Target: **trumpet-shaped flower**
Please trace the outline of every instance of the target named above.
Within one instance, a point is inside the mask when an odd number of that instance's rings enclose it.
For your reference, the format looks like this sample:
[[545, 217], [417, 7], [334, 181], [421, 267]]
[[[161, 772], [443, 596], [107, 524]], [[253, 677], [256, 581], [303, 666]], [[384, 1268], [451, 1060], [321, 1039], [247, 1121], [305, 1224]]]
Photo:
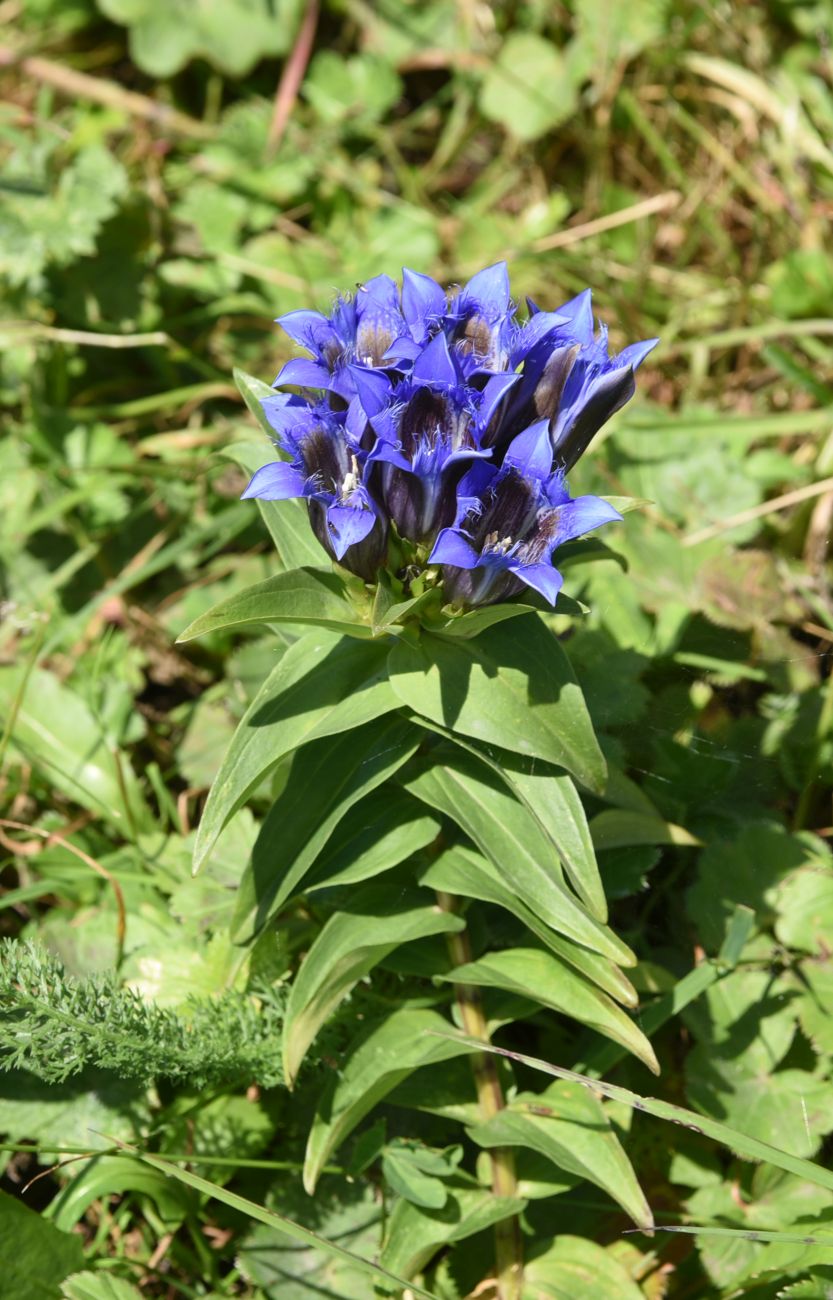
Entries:
[[552, 472], [548, 422], [542, 419], [513, 439], [501, 467], [478, 465], [459, 484], [459, 510], [456, 525], [440, 532], [428, 562], [442, 565], [445, 592], [454, 603], [470, 605], [490, 604], [518, 593], [526, 584], [554, 605], [563, 580], [552, 562], [553, 552], [562, 544], [622, 516], [605, 501], [592, 495], [572, 499], [559, 471]]
[[[554, 564], [558, 546], [620, 516], [596, 496], [571, 498], [564, 479], [601, 425], [633, 395], [636, 370], [657, 340], [636, 343], [611, 356], [605, 326], [596, 327], [589, 289], [550, 312], [529, 301], [529, 317], [518, 322], [505, 263], [480, 271], [461, 287], [447, 292], [429, 276], [405, 268], [401, 288], [386, 274], [369, 279], [351, 298], [338, 298], [330, 316], [314, 311], [293, 311], [280, 319], [286, 330], [311, 355], [288, 362], [275, 383], [305, 390], [303, 397], [276, 392], [262, 403], [284, 458], [258, 471], [244, 495], [272, 499], [299, 497], [307, 502], [314, 531], [333, 558], [371, 582], [391, 556], [405, 567], [393, 576], [406, 586], [422, 564], [434, 568], [427, 581], [441, 581], [446, 597], [461, 606], [506, 600], [529, 586], [554, 603], [562, 580]], [[415, 550], [387, 547], [390, 527]]]

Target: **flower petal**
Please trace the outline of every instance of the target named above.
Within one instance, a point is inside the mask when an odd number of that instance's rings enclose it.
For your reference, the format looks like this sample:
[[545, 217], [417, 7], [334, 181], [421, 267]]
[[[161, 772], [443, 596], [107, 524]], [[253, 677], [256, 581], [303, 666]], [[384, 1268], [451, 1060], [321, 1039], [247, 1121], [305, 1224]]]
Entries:
[[549, 420], [543, 419], [535, 422], [513, 439], [506, 452], [504, 463], [515, 467], [522, 475], [540, 480], [548, 478], [552, 469], [552, 450], [549, 431]]
[[[553, 446], [555, 461], [566, 472], [575, 464], [584, 452], [595, 434], [607, 420], [628, 401], [635, 391], [634, 373], [630, 364], [595, 377], [575, 401], [565, 402], [553, 427]], [[569, 388], [565, 384], [565, 398]]]
[[358, 509], [348, 506], [330, 505], [326, 512], [328, 533], [337, 559], [341, 560], [350, 547], [364, 540], [372, 530], [376, 522], [376, 516], [371, 509]]
[[627, 364], [631, 366], [634, 371], [638, 368], [647, 355], [657, 346], [660, 341], [657, 337], [629, 345], [620, 352], [615, 359], [617, 367]]
[[448, 343], [444, 333], [439, 332], [422, 351], [413, 366], [413, 378], [415, 383], [445, 387], [452, 387], [458, 384], [458, 374], [449, 350]]
[[586, 495], [574, 499], [558, 507], [558, 517], [554, 540], [556, 546], [584, 535], [605, 524], [622, 519], [621, 513], [601, 498], [593, 495]]
[[507, 565], [508, 569], [527, 585], [541, 594], [550, 604], [554, 606], [563, 582], [562, 574], [550, 564], [542, 563], [524, 565], [510, 559]]
[[592, 292], [589, 288], [557, 308], [557, 314], [568, 318], [570, 322], [570, 330], [579, 341], [586, 345], [592, 344], [594, 340], [594, 322], [592, 302]]
[[446, 307], [446, 294], [439, 284], [427, 275], [403, 267], [402, 278], [402, 311], [414, 339], [421, 341], [425, 333], [428, 322], [442, 316]]
[[290, 360], [284, 365], [274, 381], [275, 386], [288, 385], [326, 389], [330, 382], [330, 371], [324, 366], [312, 360], [305, 358], [295, 358]]
[[285, 462], [272, 462], [262, 467], [256, 472], [242, 495], [241, 499], [258, 498], [264, 500], [279, 500], [297, 497], [304, 495], [305, 480], [303, 475], [291, 465]]
[[446, 564], [465, 569], [475, 569], [480, 562], [480, 556], [457, 528], [444, 528], [439, 534], [429, 557], [429, 564], [440, 563]]
[[503, 261], [484, 269], [471, 278], [462, 291], [459, 301], [459, 307], [468, 309], [473, 308], [479, 311], [492, 322], [508, 311], [510, 304], [510, 285], [507, 264]]

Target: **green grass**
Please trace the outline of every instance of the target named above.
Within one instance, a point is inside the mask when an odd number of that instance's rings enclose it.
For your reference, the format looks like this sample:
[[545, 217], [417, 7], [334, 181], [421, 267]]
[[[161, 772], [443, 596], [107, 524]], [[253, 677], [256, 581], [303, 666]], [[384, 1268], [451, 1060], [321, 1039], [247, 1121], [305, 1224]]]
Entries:
[[[823, 34], [833, 17], [829, 0], [718, 6], [686, 0], [571, 0], [568, 4], [324, 3], [306, 75], [279, 141], [270, 132], [276, 88], [294, 48], [301, 4], [209, 0], [212, 32], [154, 2], [27, 0], [8, 5], [0, 125], [0, 599], [0, 786], [5, 817], [31, 830], [2, 824], [0, 936], [36, 940], [81, 982], [112, 970], [179, 1025], [194, 998], [258, 1012], [259, 989], [281, 989], [328, 914], [315, 895], [248, 951], [230, 942], [234, 889], [269, 800], [262, 786], [217, 842], [202, 876], [190, 877], [196, 823], [232, 730], [274, 662], [274, 643], [257, 629], [176, 646], [176, 637], [215, 603], [274, 573], [273, 550], [228, 445], [260, 436], [230, 378], [236, 366], [269, 382], [292, 350], [272, 318], [405, 263], [453, 282], [504, 256], [516, 290], [551, 308], [588, 285], [616, 343], [660, 335], [632, 405], [612, 421], [570, 478], [572, 490], [647, 499], [610, 540], [628, 563], [570, 566], [565, 589], [591, 609], [565, 642], [619, 783], [607, 804], [588, 798], [588, 814], [642, 811], [688, 836], [641, 835], [623, 818], [617, 843], [598, 852], [616, 930], [640, 957], [634, 980], [661, 1068], [656, 1105], [700, 1112], [705, 1133], [728, 1127], [791, 1156], [790, 1170], [739, 1161], [725, 1148], [627, 1109], [649, 1076], [556, 1015], [502, 1030], [507, 1048], [548, 1061], [601, 1063], [612, 1117], [652, 1208], [679, 1224], [757, 1232], [756, 1241], [713, 1235], [625, 1239], [626, 1217], [583, 1185], [528, 1204], [528, 1238], [582, 1236], [645, 1297], [824, 1295], [833, 1255], [823, 1243], [833, 1192], [802, 1179], [808, 1159], [827, 1166], [833, 1122], [833, 865], [830, 540], [833, 461], [833, 256], [828, 233], [833, 190], [833, 74]], [[4, 1189], [23, 1199], [79, 1237], [94, 1280], [86, 1291], [56, 1276], [48, 1294], [86, 1300], [194, 1296], [289, 1300], [315, 1294], [364, 1295], [351, 1262], [309, 1249], [290, 1256], [271, 1214], [374, 1261], [393, 1200], [380, 1175], [379, 1151], [404, 1135], [444, 1149], [461, 1131], [394, 1093], [375, 1155], [371, 1119], [309, 1200], [299, 1184], [311, 1093], [331, 1072], [362, 1017], [410, 980], [427, 999], [445, 995], [416, 974], [383, 968], [332, 1020], [296, 1093], [213, 1077], [209, 1093], [160, 1075], [151, 1086], [88, 1061], [84, 1075], [47, 1086], [20, 1072], [0, 1074], [0, 1135], [6, 1138]], [[457, 1300], [479, 1281], [476, 1235], [421, 1274], [422, 1293]], [[739, 904], [755, 919], [729, 967], [685, 985], [718, 955]], [[108, 1181], [74, 1151], [101, 1151], [123, 1181]], [[197, 1170], [171, 1190], [172, 1163], [191, 1153]], [[151, 1153], [154, 1172], [133, 1158], [119, 1144]]]

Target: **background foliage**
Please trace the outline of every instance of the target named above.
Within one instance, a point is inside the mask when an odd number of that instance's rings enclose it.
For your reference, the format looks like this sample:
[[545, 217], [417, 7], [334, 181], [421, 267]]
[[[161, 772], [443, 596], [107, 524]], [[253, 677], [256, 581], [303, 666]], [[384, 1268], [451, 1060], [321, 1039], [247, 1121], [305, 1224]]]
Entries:
[[[568, 568], [568, 590], [591, 608], [564, 643], [619, 781], [616, 800], [586, 804], [616, 931], [636, 950], [643, 1023], [663, 1068], [660, 1080], [554, 1010], [521, 1023], [512, 1045], [688, 1107], [823, 1164], [833, 1121], [833, 874], [830, 857], [833, 702], [829, 673], [833, 618], [826, 553], [833, 505], [832, 161], [830, 0], [713, 5], [694, 0], [499, 4], [330, 1], [323, 5], [299, 95], [281, 134], [275, 125], [275, 85], [300, 45], [305, 6], [293, 0], [215, 0], [203, 5], [132, 0], [4, 0], [0, 186], [0, 394], [7, 433], [0, 446], [2, 792], [4, 848], [2, 934], [46, 946], [61, 964], [35, 972], [67, 998], [66, 1053], [82, 1070], [54, 1084], [36, 1082], [37, 1044], [0, 1078], [0, 1127], [8, 1139], [0, 1231], [25, 1244], [45, 1296], [121, 1300], [136, 1295], [276, 1297], [363, 1293], [348, 1261], [294, 1244], [265, 1221], [112, 1148], [115, 1141], [191, 1161], [196, 1173], [369, 1257], [378, 1253], [382, 1220], [476, 1195], [460, 1170], [458, 1116], [422, 1115], [419, 1148], [404, 1140], [426, 1098], [403, 1084], [336, 1155], [310, 1201], [299, 1181], [310, 1103], [275, 1086], [268, 1034], [282, 1013], [285, 977], [325, 919], [312, 903], [246, 954], [228, 939], [236, 885], [270, 797], [262, 784], [211, 848], [202, 876], [190, 877], [195, 822], [236, 723], [274, 663], [276, 641], [257, 628], [176, 647], [173, 638], [212, 604], [274, 571], [273, 549], [253, 506], [238, 499], [253, 425], [229, 378], [235, 364], [269, 381], [290, 350], [270, 318], [404, 262], [451, 281], [506, 256], [516, 289], [551, 307], [589, 283], [618, 340], [663, 337], [641, 375], [640, 396], [596, 442], [572, 478], [573, 491], [636, 495], [651, 502], [616, 532], [628, 578], [613, 563]], [[561, 1234], [547, 1277], [562, 1269], [569, 1296], [640, 1296], [823, 1297], [830, 1283], [833, 1249], [708, 1235], [624, 1238], [627, 1216], [597, 1187], [542, 1160], [520, 1167], [530, 1229]], [[606, 1101], [606, 1121], [626, 1148], [657, 1221], [825, 1237], [833, 1192]], [[331, 1075], [363, 1015], [407, 981], [431, 998], [444, 947], [438, 934], [401, 947], [352, 996], [304, 1064], [309, 1078]], [[78, 1019], [78, 980], [107, 975], [121, 958], [119, 975], [141, 998], [126, 1000], [117, 1061]], [[435, 1266], [429, 1284], [447, 1300], [467, 1294], [480, 1245], [476, 1234]], [[211, 1060], [184, 1070], [175, 1042], [222, 997]], [[268, 1011], [250, 1059], [234, 1058], [234, 1027], [255, 1008]], [[169, 1013], [147, 1086], [145, 999]], [[754, 910], [753, 928], [715, 965], [737, 903]], [[52, 1168], [91, 1146], [109, 1154]]]

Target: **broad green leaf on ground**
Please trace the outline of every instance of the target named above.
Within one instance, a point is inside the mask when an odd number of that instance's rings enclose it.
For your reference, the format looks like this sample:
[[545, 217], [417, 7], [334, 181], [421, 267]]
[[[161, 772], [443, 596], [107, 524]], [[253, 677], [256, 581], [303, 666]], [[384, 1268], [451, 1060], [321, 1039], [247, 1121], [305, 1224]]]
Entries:
[[824, 957], [829, 953], [831, 936], [833, 932], [833, 859], [820, 843], [818, 854], [808, 859], [807, 864], [789, 876], [773, 891], [773, 902], [778, 914], [775, 923], [775, 935], [785, 946]]
[[707, 1051], [698, 1046], [690, 1055], [687, 1062], [687, 1092], [692, 1102], [708, 1114], [718, 1116], [728, 1124], [767, 1143], [779, 1146], [801, 1158], [817, 1154], [826, 1134], [833, 1130], [833, 1101], [829, 1081], [806, 1070], [787, 1068], [764, 1074], [740, 1061], [710, 1059]]
[[737, 903], [742, 903], [755, 909], [758, 926], [763, 927], [771, 918], [775, 896], [775, 887], [795, 869], [804, 866], [812, 856], [802, 837], [790, 834], [775, 823], [754, 823], [746, 825], [735, 840], [715, 840], [698, 858], [696, 880], [687, 893], [688, 912], [698, 931], [698, 938], [708, 951], [716, 951], [722, 940], [726, 925]]
[[194, 851], [195, 870], [206, 859], [225, 824], [284, 755], [310, 740], [351, 729], [396, 708], [399, 702], [386, 681], [386, 649], [321, 629], [309, 632], [291, 645], [263, 684], [235, 732], [210, 791], [200, 823]]
[[577, 31], [574, 44], [570, 50], [570, 62], [587, 69], [595, 84], [599, 93], [603, 92], [608, 82], [618, 77], [626, 64], [643, 50], [663, 37], [668, 19], [669, 0], [640, 0], [639, 4], [623, 5], [614, 0], [576, 0], [574, 7]]
[[386, 786], [362, 799], [360, 814], [347, 819], [338, 826], [316, 861], [304, 886], [308, 892], [357, 883], [383, 873], [434, 841], [440, 830], [440, 821], [426, 810], [425, 806], [398, 787]]
[[416, 646], [399, 641], [390, 654], [391, 684], [404, 703], [418, 713], [465, 736], [568, 769], [584, 786], [599, 793], [605, 786], [605, 765], [581, 691], [562, 647], [538, 615], [531, 615], [510, 623], [494, 625], [469, 642], [424, 634]]
[[215, 630], [274, 623], [311, 624], [363, 639], [371, 637], [371, 629], [364, 616], [349, 600], [347, 586], [337, 574], [325, 568], [302, 567], [267, 579], [229, 597], [192, 622], [177, 639], [180, 644]]
[[244, 76], [261, 58], [285, 53], [300, 16], [297, 0], [281, 0], [276, 11], [256, 0], [215, 0], [209, 5], [193, 5], [184, 0], [171, 0], [170, 4], [159, 6], [152, 0], [98, 0], [99, 8], [109, 18], [130, 28], [130, 56], [142, 71], [155, 78], [170, 78], [193, 60], [202, 59], [232, 77]]
[[495, 865], [530, 909], [552, 929], [623, 965], [634, 964], [633, 954], [609, 929], [590, 915], [563, 881], [560, 864], [553, 847], [524, 806], [513, 797], [503, 782], [482, 762], [458, 747], [444, 746], [434, 751], [432, 764], [402, 782], [412, 794], [453, 819]]
[[111, 1139], [130, 1140], [150, 1116], [144, 1089], [101, 1072], [89, 1071], [68, 1083], [47, 1085], [24, 1071], [0, 1072], [0, 1130], [11, 1142], [37, 1137], [41, 1153], [48, 1153], [67, 1144], [78, 1145], [93, 1151], [113, 1145]]
[[552, 1245], [528, 1260], [525, 1269], [523, 1300], [601, 1300], [602, 1296], [617, 1300], [645, 1300], [645, 1294], [621, 1263], [607, 1250], [587, 1238], [564, 1234], [559, 1236]]
[[85, 1263], [81, 1238], [58, 1229], [18, 1197], [0, 1190], [0, 1259], [2, 1263], [2, 1280], [0, 1288], [6, 1297], [30, 1297], [34, 1300], [59, 1300], [61, 1283], [70, 1275], [79, 1271]]
[[128, 756], [117, 753], [87, 703], [69, 686], [62, 683], [54, 673], [34, 668], [26, 680], [24, 671], [19, 668], [0, 668], [0, 711], [4, 724], [11, 722], [11, 743], [55, 787], [71, 800], [116, 826], [126, 838], [130, 836], [131, 828], [148, 829], [153, 822]]
[[526, 925], [535, 936], [560, 958], [618, 1001], [634, 1008], [639, 1000], [632, 984], [614, 962], [555, 933], [527, 905], [504, 879], [495, 864], [475, 850], [461, 845], [455, 845], [443, 851], [421, 874], [421, 883], [450, 894], [494, 903], [508, 910]]
[[93, 1202], [115, 1194], [134, 1194], [151, 1199], [161, 1221], [175, 1230], [195, 1208], [194, 1199], [184, 1187], [171, 1182], [158, 1170], [127, 1156], [105, 1155], [94, 1157], [80, 1167], [76, 1164], [75, 1171], [50, 1205], [49, 1216], [57, 1227], [69, 1231], [82, 1219]]
[[294, 754], [283, 789], [266, 817], [241, 884], [233, 931], [238, 943], [253, 937], [302, 885], [303, 880], [338, 823], [354, 804], [400, 768], [417, 749], [422, 733], [394, 714], [337, 736], [310, 742]]
[[409, 1279], [422, 1269], [440, 1248], [453, 1242], [463, 1240], [523, 1210], [526, 1202], [519, 1198], [500, 1198], [468, 1176], [461, 1173], [447, 1183], [448, 1196], [444, 1206], [438, 1209], [421, 1208], [404, 1199], [397, 1200], [390, 1217], [381, 1258], [386, 1267]]
[[372, 1025], [355, 1042], [338, 1075], [330, 1080], [319, 1099], [307, 1144], [304, 1172], [304, 1184], [310, 1194], [314, 1191], [322, 1169], [331, 1155], [373, 1107], [414, 1070], [424, 1065], [443, 1061], [468, 1051], [467, 1046], [438, 1035], [448, 1033], [449, 1023], [437, 1011], [406, 1007], [395, 1009], [383, 1020]]
[[793, 976], [791, 983], [795, 993], [794, 1005], [799, 1022], [804, 1033], [820, 1054], [833, 1056], [833, 962], [828, 958], [823, 961], [806, 961], [801, 963], [800, 968]]
[[539, 1152], [557, 1167], [601, 1187], [622, 1206], [638, 1227], [649, 1229], [653, 1227], [651, 1210], [639, 1185], [632, 1166], [612, 1128], [600, 1101], [579, 1084], [556, 1081], [541, 1094], [521, 1093], [511, 1099], [511, 1103], [486, 1122], [469, 1129], [469, 1136], [481, 1147], [518, 1146]]
[[458, 967], [440, 978], [455, 982], [504, 989], [530, 999], [534, 1003], [549, 1007], [610, 1038], [624, 1046], [641, 1060], [655, 1073], [659, 1073], [659, 1066], [650, 1043], [635, 1023], [605, 994], [592, 986], [550, 953], [534, 948], [516, 948], [487, 954], [477, 960]]
[[[289, 571], [306, 566], [321, 567], [329, 563], [329, 558], [318, 542], [311, 527], [306, 506], [298, 499], [271, 501], [255, 498], [252, 504], [256, 505], [277, 549], [279, 559], [284, 570]], [[255, 444], [245, 443], [232, 443], [223, 453], [250, 477], [262, 466], [275, 460], [279, 455], [277, 449], [264, 442]]]
[[[236, 1250], [236, 1259], [244, 1278], [264, 1289], [262, 1294], [281, 1300], [310, 1300], [316, 1296], [347, 1297], [364, 1295], [370, 1285], [366, 1272], [351, 1259], [329, 1254], [313, 1243], [301, 1243], [289, 1237], [280, 1228], [262, 1223], [254, 1223]], [[378, 1258], [382, 1234], [383, 1211], [372, 1186], [364, 1180], [348, 1184], [340, 1179], [338, 1189], [322, 1186], [313, 1201], [308, 1197], [297, 1178], [281, 1175], [270, 1190], [266, 1203], [269, 1210], [279, 1212], [300, 1223], [314, 1227], [319, 1235], [367, 1259]]]
[[[710, 1225], [698, 1242], [700, 1257], [709, 1276], [719, 1287], [735, 1289], [746, 1280], [774, 1272], [780, 1281], [816, 1262], [833, 1263], [833, 1239], [827, 1248], [810, 1245], [805, 1240], [830, 1234], [833, 1199], [830, 1193], [792, 1176], [761, 1166], [750, 1176], [743, 1169], [740, 1179], [719, 1181], [696, 1190], [686, 1201], [686, 1216], [693, 1224]], [[792, 1228], [794, 1239], [766, 1245], [749, 1237], [753, 1234], [771, 1232], [776, 1235]], [[737, 1230], [735, 1236], [712, 1236], [711, 1225]]]
[[479, 105], [485, 117], [500, 124], [521, 141], [535, 140], [570, 117], [577, 104], [577, 89], [570, 76], [569, 68], [560, 51], [549, 41], [531, 32], [515, 31], [505, 39], [481, 86]]
[[111, 1272], [85, 1270], [74, 1274], [65, 1280], [61, 1289], [61, 1300], [142, 1300], [142, 1294], [129, 1282]]
[[284, 1072], [291, 1087], [302, 1061], [320, 1027], [357, 981], [400, 944], [434, 934], [457, 932], [466, 926], [463, 919], [440, 909], [427, 891], [392, 890], [384, 885], [374, 884], [351, 895], [348, 910], [337, 911], [327, 921], [303, 960], [292, 984], [286, 1010], [283, 1038]]

